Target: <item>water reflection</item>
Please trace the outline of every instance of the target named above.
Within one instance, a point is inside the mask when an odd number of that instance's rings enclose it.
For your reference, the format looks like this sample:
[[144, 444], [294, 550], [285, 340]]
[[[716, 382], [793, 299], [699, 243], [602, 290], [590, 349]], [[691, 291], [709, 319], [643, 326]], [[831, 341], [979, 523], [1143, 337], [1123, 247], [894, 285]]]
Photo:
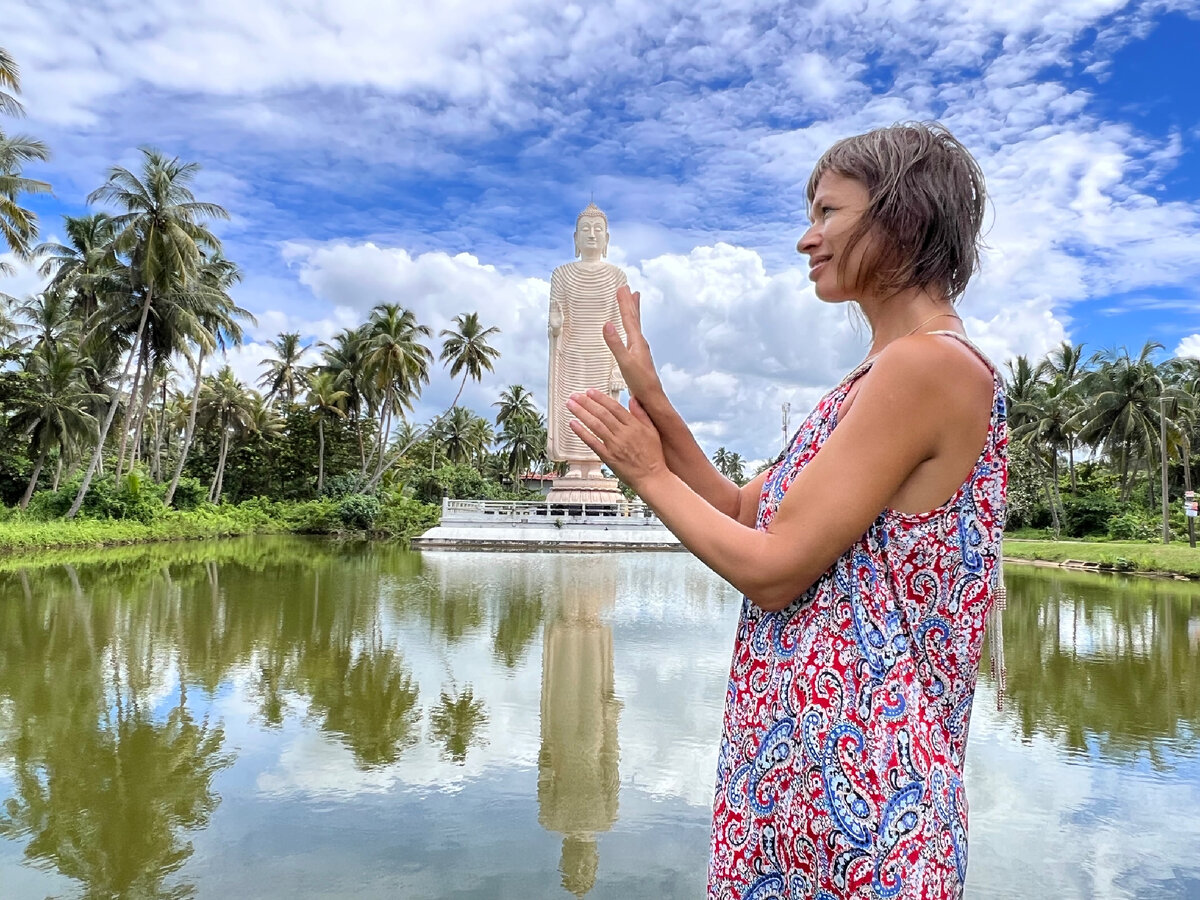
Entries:
[[[738, 599], [722, 583], [685, 555], [412, 554], [394, 548], [285, 539], [105, 550], [90, 561], [51, 557], [34, 567], [0, 559], [0, 894], [7, 896], [287, 896], [306, 895], [525, 897], [568, 892], [595, 897], [693, 896], [702, 889], [714, 759]], [[1194, 585], [1011, 567], [1003, 638], [1008, 674], [1006, 705], [976, 704], [969, 762], [973, 836], [968, 896], [1184, 896], [1200, 875], [1184, 850], [1200, 840], [1196, 779], [1200, 729], [1200, 590]], [[990, 701], [998, 687], [985, 658], [980, 691]]]
[[1161, 764], [1163, 751], [1195, 753], [1200, 732], [1200, 650], [1193, 636], [1200, 623], [1200, 591], [1195, 586], [1143, 578], [1111, 579], [1093, 575], [1011, 566], [1006, 573], [1010, 598], [1004, 617], [1004, 648], [1008, 674], [1006, 715], [1026, 741], [1036, 734], [1048, 735], [1072, 752], [1093, 752], [1107, 759], [1124, 760], [1143, 752]]
[[614, 556], [589, 557], [586, 569], [578, 557], [556, 557], [556, 577], [549, 582], [558, 589], [544, 630], [541, 705], [541, 747], [538, 759], [538, 794], [539, 822], [545, 829], [564, 834], [560, 867], [563, 888], [581, 898], [594, 886], [598, 864], [596, 834], [611, 829], [618, 816], [618, 718], [621, 705], [614, 693], [613, 630], [604, 617], [611, 612], [618, 582]]

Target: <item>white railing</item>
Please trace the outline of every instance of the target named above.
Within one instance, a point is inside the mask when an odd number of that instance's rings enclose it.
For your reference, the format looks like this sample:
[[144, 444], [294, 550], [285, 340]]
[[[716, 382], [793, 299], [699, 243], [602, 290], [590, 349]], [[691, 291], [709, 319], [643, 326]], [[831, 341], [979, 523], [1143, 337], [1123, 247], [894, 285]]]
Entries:
[[613, 503], [552, 502], [544, 500], [536, 501], [509, 501], [465, 500], [442, 498], [442, 515], [443, 521], [465, 515], [474, 518], [480, 515], [532, 521], [542, 520], [611, 517], [645, 520], [657, 520], [653, 512], [642, 500]]

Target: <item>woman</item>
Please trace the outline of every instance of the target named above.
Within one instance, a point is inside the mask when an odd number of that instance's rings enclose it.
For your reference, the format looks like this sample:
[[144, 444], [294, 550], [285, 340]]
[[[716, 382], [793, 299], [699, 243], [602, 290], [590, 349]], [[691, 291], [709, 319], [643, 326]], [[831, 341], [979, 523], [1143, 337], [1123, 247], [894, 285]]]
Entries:
[[819, 402], [776, 464], [741, 489], [718, 474], [665, 396], [640, 326], [639, 297], [623, 288], [619, 299], [628, 342], [604, 330], [632, 394], [628, 409], [597, 391], [572, 396], [573, 428], [623, 480], [635, 489], [694, 554], [745, 594], [733, 655], [718, 767], [709, 880], [709, 898], [941, 898], [961, 896], [968, 854], [962, 763], [986, 617], [997, 593], [1007, 475], [1003, 380], [967, 338], [953, 307], [976, 268], [985, 197], [982, 175], [969, 153], [939, 125], [912, 124], [885, 128], [838, 142], [817, 162], [806, 191], [812, 224], [798, 242], [820, 300], [857, 303], [872, 329], [869, 356]]

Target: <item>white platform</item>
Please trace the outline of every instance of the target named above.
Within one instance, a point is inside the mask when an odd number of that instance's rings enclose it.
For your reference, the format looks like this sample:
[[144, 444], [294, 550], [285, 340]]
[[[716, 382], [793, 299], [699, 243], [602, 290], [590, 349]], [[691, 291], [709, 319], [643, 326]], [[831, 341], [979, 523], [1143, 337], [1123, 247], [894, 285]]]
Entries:
[[609, 549], [620, 550], [684, 550], [672, 533], [640, 501], [612, 504], [562, 504], [543, 501], [518, 502], [467, 501], [444, 499], [441, 524], [410, 542], [413, 549], [443, 549], [548, 551]]

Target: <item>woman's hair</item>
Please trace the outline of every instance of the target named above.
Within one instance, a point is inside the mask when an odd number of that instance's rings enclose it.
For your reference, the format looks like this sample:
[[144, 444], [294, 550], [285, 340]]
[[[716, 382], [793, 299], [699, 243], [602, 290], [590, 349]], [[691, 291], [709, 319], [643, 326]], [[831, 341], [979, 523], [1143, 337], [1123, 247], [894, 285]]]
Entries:
[[978, 164], [962, 144], [941, 124], [920, 122], [892, 125], [838, 141], [819, 159], [807, 184], [807, 202], [811, 205], [821, 177], [830, 172], [860, 181], [869, 193], [869, 206], [849, 238], [838, 269], [844, 279], [844, 266], [854, 246], [873, 232], [877, 237], [873, 251], [858, 273], [858, 286], [889, 294], [912, 287], [937, 287], [952, 301], [959, 299], [979, 264], [980, 234], [986, 201], [985, 181]]

